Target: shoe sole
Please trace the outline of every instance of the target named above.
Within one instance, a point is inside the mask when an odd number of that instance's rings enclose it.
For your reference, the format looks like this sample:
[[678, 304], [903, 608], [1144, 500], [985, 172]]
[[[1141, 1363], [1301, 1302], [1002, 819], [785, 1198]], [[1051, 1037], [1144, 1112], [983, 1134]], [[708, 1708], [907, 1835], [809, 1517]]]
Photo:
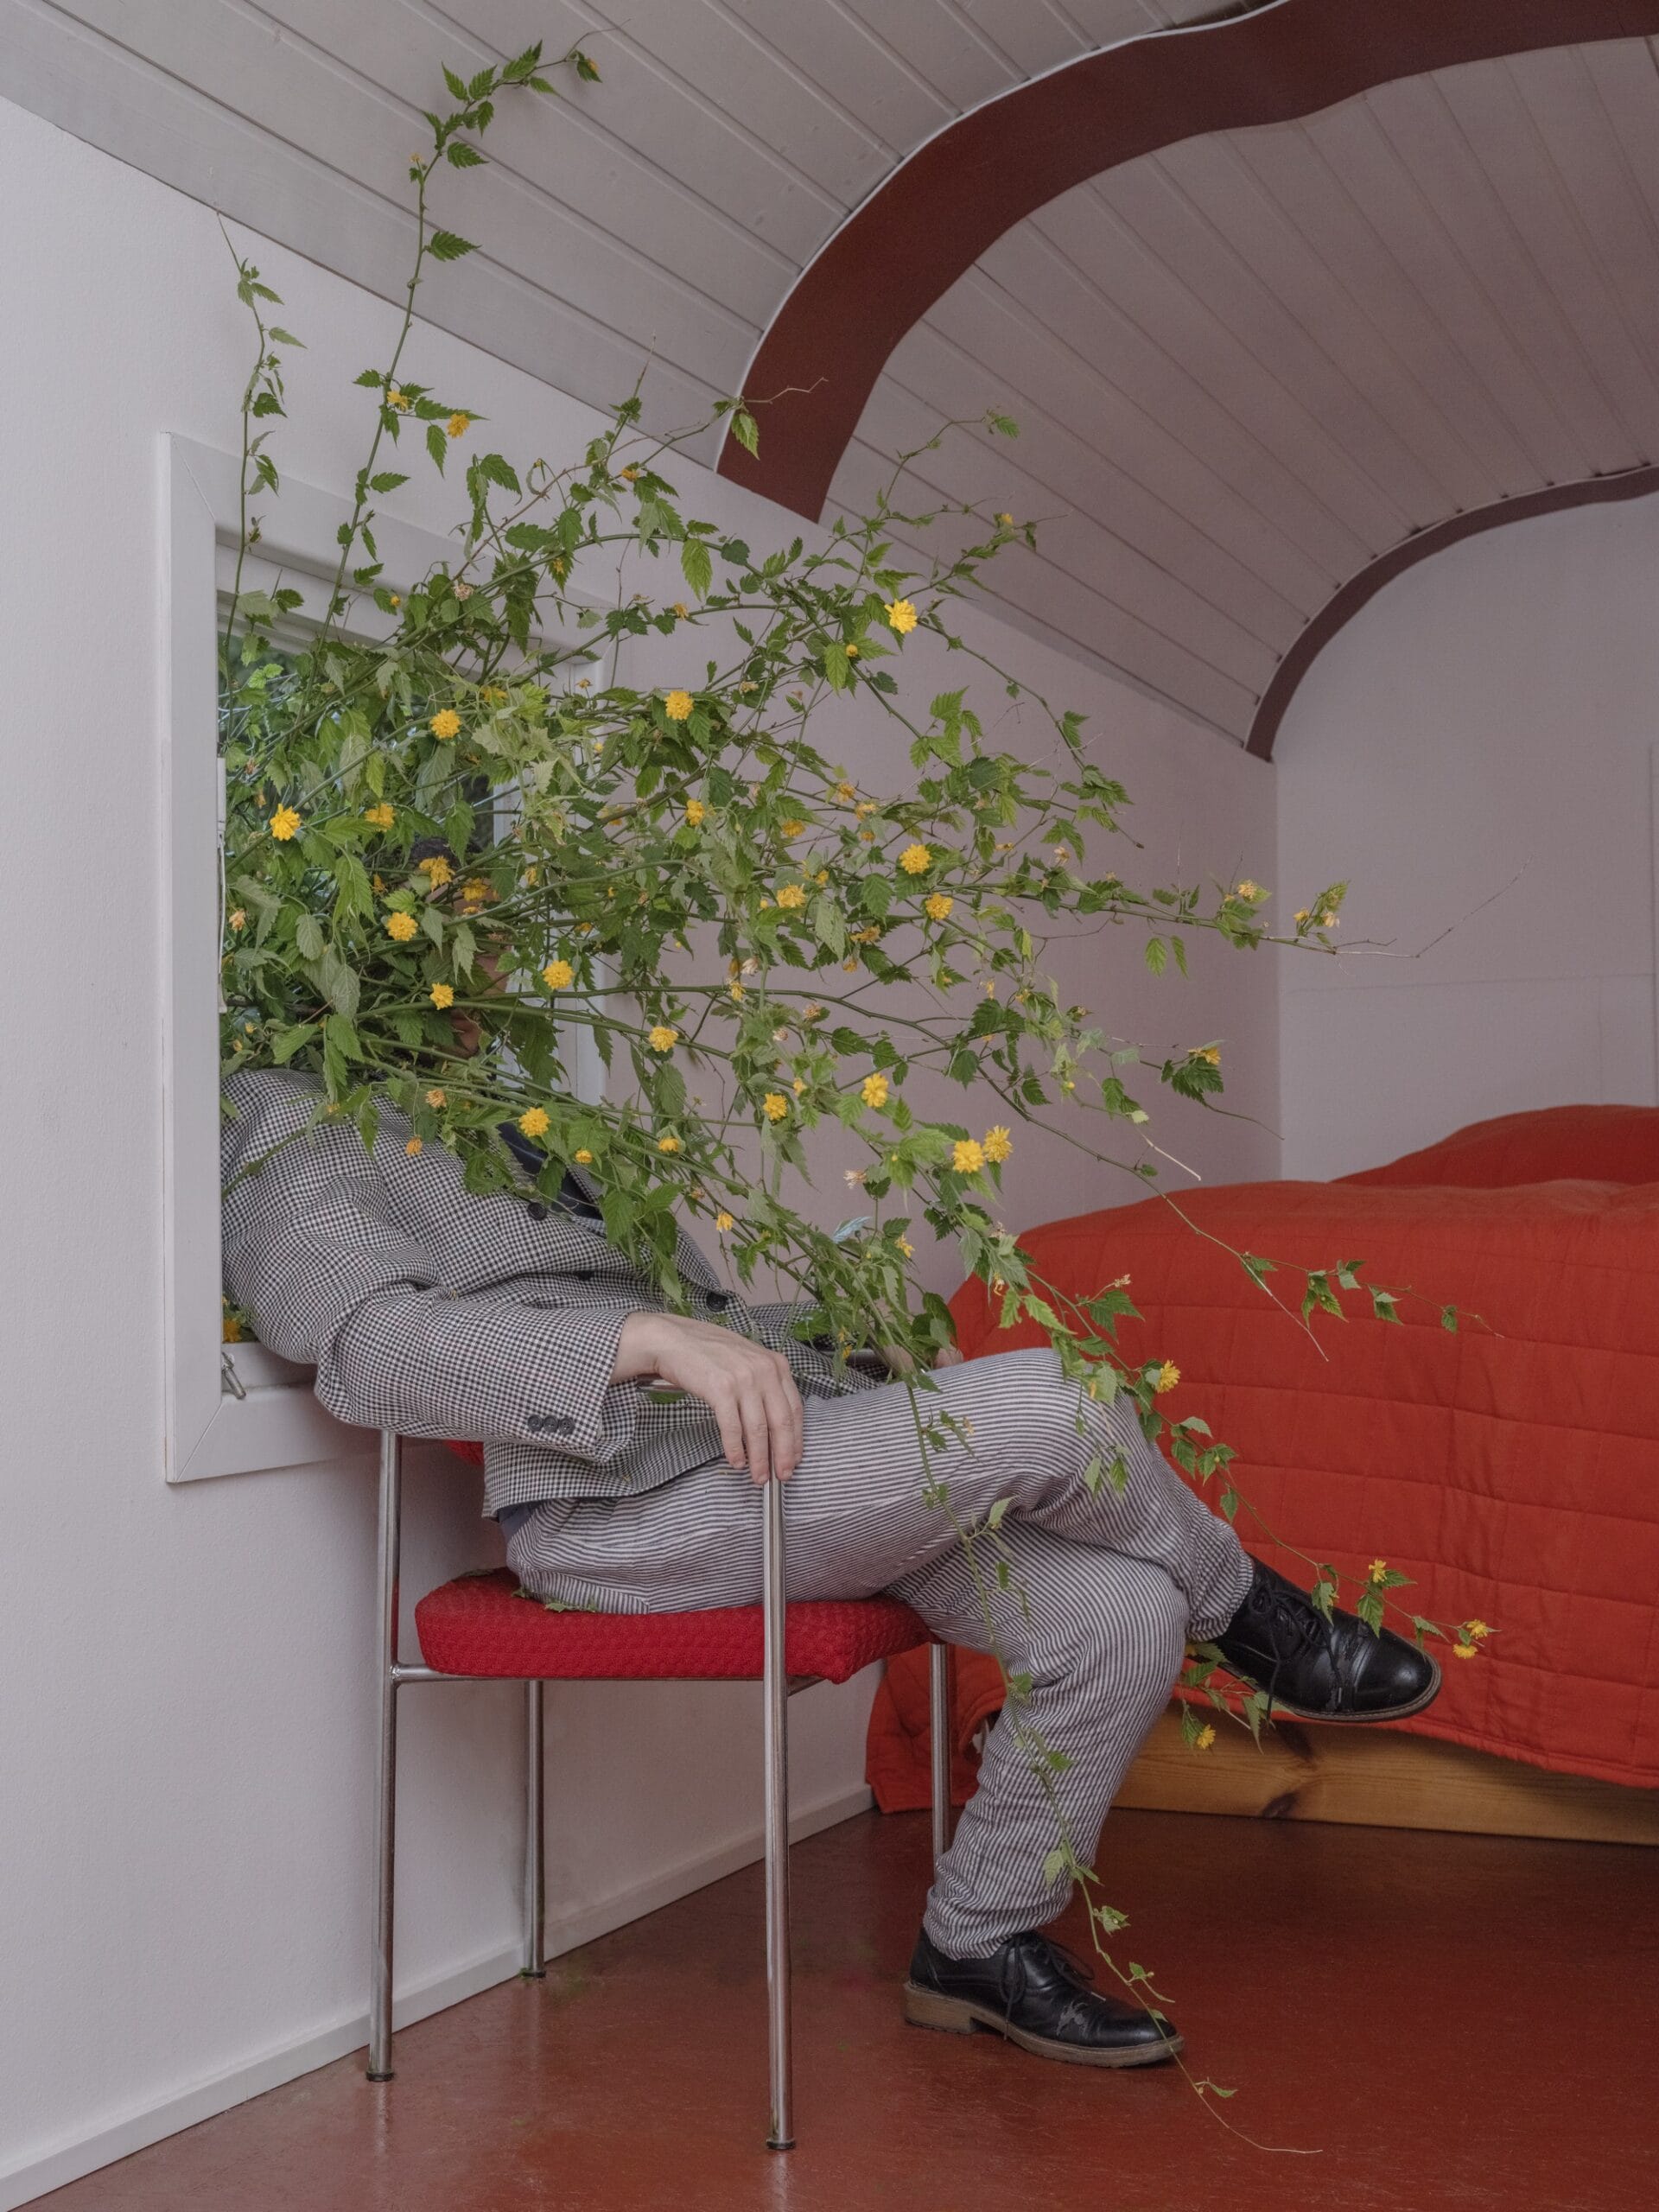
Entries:
[[1431, 1660], [1433, 1677], [1427, 1688], [1416, 1699], [1393, 1707], [1363, 1713], [1337, 1713], [1303, 1708], [1273, 1694], [1272, 1713], [1296, 1719], [1343, 1726], [1384, 1722], [1409, 1717], [1425, 1709], [1438, 1695], [1442, 1686], [1442, 1673], [1438, 1663]]
[[1157, 2044], [1110, 2049], [1081, 2047], [1038, 2036], [1019, 2028], [1003, 2016], [969, 2000], [950, 1997], [908, 1981], [905, 1985], [905, 2017], [910, 2024], [943, 2032], [969, 2035], [982, 2028], [995, 2032], [1031, 2054], [1052, 2060], [1099, 2068], [1124, 2069], [1166, 2063], [1184, 2049], [1184, 2037], [1173, 2032]]

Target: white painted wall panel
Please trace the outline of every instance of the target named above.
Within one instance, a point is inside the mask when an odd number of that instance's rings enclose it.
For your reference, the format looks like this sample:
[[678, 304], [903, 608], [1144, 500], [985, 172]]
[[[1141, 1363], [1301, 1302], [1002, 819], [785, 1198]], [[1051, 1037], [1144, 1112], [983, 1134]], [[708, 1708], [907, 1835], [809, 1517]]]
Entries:
[[1653, 578], [1659, 570], [1659, 498], [1550, 515], [1467, 541], [1397, 578], [1324, 651], [1292, 703], [1275, 753], [1282, 882], [1302, 902], [1334, 874], [1354, 881], [1340, 936], [1374, 942], [1379, 952], [1336, 962], [1287, 954], [1282, 961], [1286, 1173], [1318, 1177], [1379, 1163], [1481, 1116], [1577, 1100], [1655, 1103], [1654, 868], [1649, 790], [1659, 715], [1659, 627], [1653, 620]]

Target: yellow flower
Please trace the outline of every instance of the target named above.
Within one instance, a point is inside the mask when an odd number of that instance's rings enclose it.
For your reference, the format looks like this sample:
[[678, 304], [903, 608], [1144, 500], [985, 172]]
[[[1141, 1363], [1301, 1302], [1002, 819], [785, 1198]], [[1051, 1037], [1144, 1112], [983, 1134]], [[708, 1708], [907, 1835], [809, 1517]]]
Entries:
[[537, 884], [539, 878], [539, 866], [533, 863], [525, 868], [523, 872], [523, 881], [526, 887], [533, 887]]
[[517, 1125], [524, 1135], [532, 1139], [539, 1138], [546, 1134], [550, 1125], [549, 1115], [538, 1106], [528, 1109], [518, 1118]]
[[1160, 1366], [1154, 1382], [1154, 1389], [1157, 1394], [1162, 1395], [1174, 1389], [1181, 1380], [1181, 1371], [1177, 1364], [1166, 1359]]
[[1475, 1643], [1467, 1642], [1457, 1642], [1452, 1644], [1452, 1649], [1454, 1656], [1461, 1659], [1469, 1659], [1477, 1656], [1478, 1648]]
[[385, 925], [388, 934], [397, 943], [406, 943], [416, 936], [419, 926], [414, 916], [403, 911], [394, 911], [386, 916]]
[[406, 411], [410, 404], [399, 387], [394, 385], [389, 387], [386, 393], [386, 404], [391, 408], [399, 411]]
[[563, 989], [569, 987], [574, 977], [573, 966], [569, 961], [560, 958], [550, 961], [542, 970], [542, 979], [550, 990]]
[[412, 1157], [419, 1154], [423, 1147], [423, 1141], [417, 1135], [412, 1135], [406, 1144], [405, 1150], [407, 1155]]
[[988, 1160], [999, 1164], [1006, 1161], [1011, 1155], [1013, 1146], [1010, 1128], [1004, 1125], [995, 1125], [987, 1131], [982, 1142], [982, 1148]]
[[835, 786], [835, 797], [844, 803], [850, 803], [856, 798], [855, 786], [849, 782], [842, 780]]
[[768, 1119], [775, 1123], [782, 1120], [788, 1111], [788, 1101], [783, 1094], [776, 1091], [766, 1093], [762, 1102], [763, 1110]]
[[1014, 519], [1011, 513], [1004, 511], [998, 511], [995, 516], [995, 520], [1001, 527], [1012, 527]]
[[706, 817], [707, 810], [704, 802], [693, 798], [685, 803], [684, 817], [688, 825], [694, 828], [700, 826]]
[[1464, 1624], [1465, 1635], [1468, 1639], [1477, 1642], [1483, 1640], [1491, 1633], [1491, 1626], [1483, 1620], [1476, 1618]]
[[395, 810], [390, 804], [383, 801], [366, 810], [364, 818], [372, 826], [381, 829], [387, 829], [392, 826], [395, 820]]
[[434, 1088], [428, 1090], [425, 1095], [427, 1103], [435, 1109], [441, 1109], [447, 1103], [447, 1094], [442, 1089]]
[[874, 832], [868, 829], [864, 829], [858, 832], [859, 842], [868, 844], [874, 842]]
[[905, 849], [899, 856], [899, 865], [902, 870], [910, 875], [918, 875], [926, 873], [932, 864], [932, 857], [928, 848], [920, 842], [912, 842]]
[[461, 727], [460, 715], [454, 709], [446, 708], [441, 709], [430, 718], [429, 726], [433, 734], [441, 740], [450, 740], [457, 735]]
[[907, 1260], [914, 1257], [914, 1248], [912, 1243], [907, 1238], [902, 1236], [896, 1240], [896, 1249]]
[[450, 861], [441, 855], [429, 855], [418, 862], [418, 869], [428, 876], [430, 887], [434, 889], [441, 888], [452, 879], [454, 871]]
[[791, 1088], [795, 1096], [798, 1097], [803, 1095], [806, 1088], [804, 1078], [797, 1077], [792, 1082]]
[[1264, 889], [1252, 880], [1245, 879], [1237, 885], [1236, 894], [1238, 899], [1251, 902], [1258, 901], [1266, 895]]
[[728, 986], [728, 995], [734, 1002], [741, 1002], [746, 995], [745, 987], [741, 982], [734, 981]]
[[222, 1341], [227, 1344], [235, 1344], [243, 1341], [243, 1329], [239, 1319], [234, 1315], [227, 1313], [222, 1319]]
[[658, 1147], [659, 1153], [668, 1154], [678, 1154], [682, 1149], [682, 1141], [677, 1135], [669, 1135], [658, 1139]]
[[240, 932], [245, 929], [246, 921], [245, 910], [239, 908], [232, 912], [228, 918], [228, 926], [233, 932]]
[[688, 690], [677, 688], [669, 691], [663, 704], [665, 718], [673, 722], [684, 722], [690, 716], [693, 709], [693, 697]]
[[677, 601], [672, 603], [671, 610], [677, 618], [683, 620], [688, 618], [689, 610], [685, 603]]
[[1323, 928], [1332, 929], [1339, 925], [1339, 916], [1333, 911], [1327, 910], [1320, 915], [1320, 925]]
[[1371, 1561], [1368, 1569], [1368, 1578], [1372, 1585], [1380, 1585], [1388, 1571], [1387, 1560], [1378, 1556]]
[[952, 910], [954, 902], [951, 897], [941, 893], [933, 893], [925, 900], [925, 910], [930, 918], [941, 923], [947, 918]]
[[718, 1230], [723, 1234], [730, 1230], [734, 1225], [734, 1217], [728, 1211], [722, 1210], [715, 1216], [715, 1225]]
[[641, 472], [638, 465], [627, 465], [618, 472], [620, 480], [631, 483], [636, 480]]
[[445, 425], [446, 433], [452, 441], [463, 435], [471, 424], [472, 416], [465, 411], [458, 410], [448, 416]]
[[301, 824], [302, 817], [295, 809], [288, 805], [278, 807], [270, 818], [268, 825], [270, 836], [278, 842], [291, 841]]
[[797, 883], [782, 886], [777, 893], [777, 904], [782, 908], [793, 910], [802, 908], [806, 904], [806, 894], [804, 887]]
[[986, 1163], [983, 1147], [977, 1141], [968, 1139], [956, 1141], [953, 1147], [952, 1164], [956, 1172], [963, 1174], [977, 1173]]
[[388, 605], [394, 610], [401, 607], [403, 602], [401, 594], [388, 594]]
[[431, 986], [430, 999], [435, 1007], [441, 1010], [448, 1009], [453, 1004], [454, 995], [453, 987], [447, 982], [435, 982]]
[[1294, 918], [1294, 922], [1300, 925], [1306, 925], [1311, 918], [1309, 909], [1296, 910]]
[[677, 1039], [677, 1029], [667, 1025], [657, 1024], [648, 1031], [647, 1042], [652, 1050], [661, 1055], [671, 1052]]
[[910, 600], [902, 598], [886, 605], [885, 609], [888, 623], [894, 632], [902, 635], [912, 631], [917, 625], [918, 616], [913, 604]]
[[493, 896], [491, 886], [482, 879], [474, 878], [467, 880], [461, 885], [461, 895], [464, 904], [464, 911], [474, 912]]
[[1194, 1050], [1193, 1058], [1212, 1067], [1219, 1067], [1221, 1056], [1219, 1046], [1214, 1045]]
[[1217, 1732], [1213, 1725], [1206, 1723], [1198, 1732], [1193, 1740], [1194, 1749], [1200, 1752], [1208, 1751], [1215, 1743]]
[[822, 1019], [825, 1012], [825, 1007], [815, 1002], [807, 1005], [803, 1010], [801, 1018], [804, 1024]]
[[453, 587], [455, 597], [460, 601], [465, 601], [474, 595], [476, 587], [467, 581], [457, 581]]
[[846, 657], [849, 660], [859, 657], [861, 647], [855, 643], [849, 642], [845, 645], [844, 650]]
[[878, 810], [877, 803], [867, 800], [857, 803], [855, 810], [856, 816], [861, 818], [866, 818]]
[[876, 1071], [864, 1078], [861, 1089], [861, 1095], [863, 1103], [872, 1108], [879, 1109], [887, 1103], [890, 1090], [889, 1079], [884, 1072]]
[[779, 825], [780, 836], [786, 840], [791, 840], [802, 834], [805, 826], [804, 823], [797, 819], [786, 819]]
[[573, 1155], [576, 1164], [586, 1166], [591, 1165], [595, 1156], [588, 1147], [579, 1147]]

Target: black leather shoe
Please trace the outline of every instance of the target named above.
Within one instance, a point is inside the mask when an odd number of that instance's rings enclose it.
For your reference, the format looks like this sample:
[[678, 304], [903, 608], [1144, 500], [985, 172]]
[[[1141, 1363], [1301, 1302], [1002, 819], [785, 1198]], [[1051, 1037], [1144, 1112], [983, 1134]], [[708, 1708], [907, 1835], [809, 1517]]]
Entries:
[[1376, 1721], [1402, 1718], [1424, 1709], [1440, 1692], [1440, 1668], [1426, 1652], [1387, 1629], [1376, 1633], [1353, 1614], [1336, 1608], [1328, 1620], [1302, 1589], [1260, 1560], [1253, 1560], [1253, 1580], [1249, 1592], [1224, 1632], [1212, 1639], [1230, 1671], [1268, 1693], [1274, 1707], [1294, 1718], [1333, 1721]]
[[913, 2024], [963, 2034], [987, 2027], [1036, 2056], [1108, 2069], [1147, 2065], [1174, 2057], [1184, 2040], [1167, 2020], [1161, 2025], [1146, 2011], [1096, 1993], [1082, 1961], [1035, 1931], [1015, 1936], [987, 1957], [957, 1961], [939, 1952], [925, 1932], [919, 1935], [905, 1989], [905, 2018]]

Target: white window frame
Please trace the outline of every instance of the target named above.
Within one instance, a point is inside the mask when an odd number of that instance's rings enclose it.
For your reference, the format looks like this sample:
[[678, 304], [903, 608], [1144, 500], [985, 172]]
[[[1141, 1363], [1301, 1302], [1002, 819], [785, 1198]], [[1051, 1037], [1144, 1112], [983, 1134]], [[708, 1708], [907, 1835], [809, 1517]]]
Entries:
[[[164, 1475], [169, 1484], [340, 1460], [372, 1451], [372, 1433], [335, 1421], [314, 1398], [311, 1370], [293, 1365], [259, 1344], [223, 1345], [220, 1185], [219, 1165], [221, 779], [218, 750], [218, 651], [220, 600], [240, 533], [240, 458], [180, 435], [160, 439], [160, 611], [165, 910], [162, 923]], [[321, 620], [339, 556], [338, 531], [353, 512], [348, 499], [286, 477], [279, 499], [262, 499], [257, 584], [281, 578], [306, 594], [299, 619]], [[455, 550], [453, 540], [380, 513], [375, 522], [377, 547], [389, 588], [405, 592]], [[574, 1074], [579, 1094], [598, 1096], [603, 1079], [588, 1031], [582, 1031]], [[380, 620], [366, 606], [362, 629]]]

